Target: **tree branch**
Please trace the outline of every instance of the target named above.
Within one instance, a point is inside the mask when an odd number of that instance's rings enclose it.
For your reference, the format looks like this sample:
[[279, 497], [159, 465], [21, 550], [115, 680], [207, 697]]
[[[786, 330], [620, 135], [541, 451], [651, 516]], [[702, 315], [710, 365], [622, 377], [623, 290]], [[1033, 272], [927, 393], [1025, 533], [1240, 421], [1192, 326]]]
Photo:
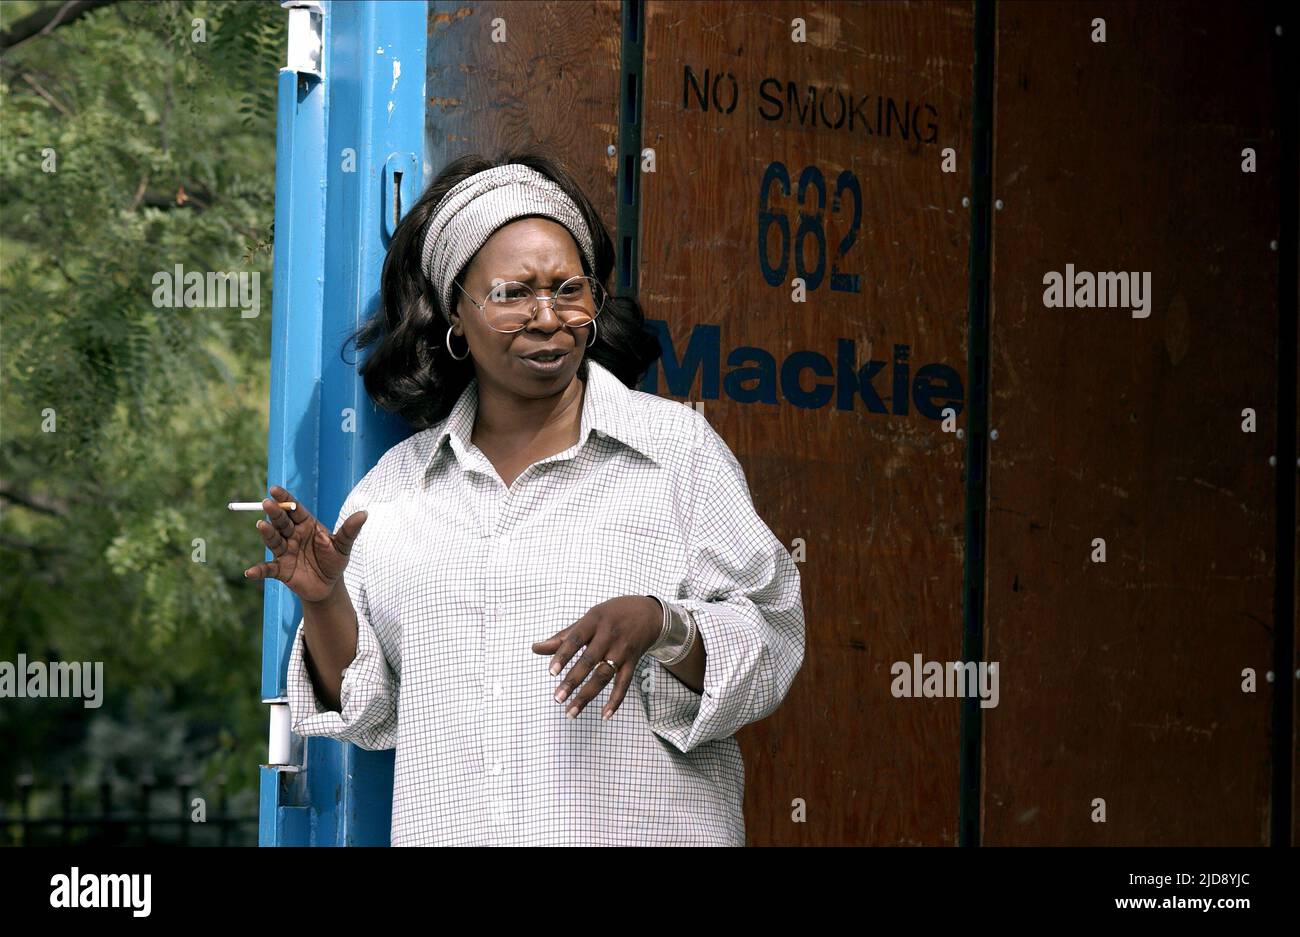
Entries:
[[68, 116], [71, 112], [47, 91], [27, 72], [23, 72], [22, 77], [37, 93], [41, 97], [49, 103], [64, 116]]
[[0, 34], [0, 56], [21, 44], [35, 37], [48, 34], [56, 28], [73, 22], [96, 8], [115, 2], [117, 0], [68, 0], [68, 2], [48, 5], [35, 11], [17, 22], [8, 30]]
[[67, 501], [36, 494], [28, 494], [16, 491], [6, 485], [0, 484], [0, 498], [17, 505], [45, 514], [61, 517], [67, 517], [70, 513]]
[[31, 553], [40, 556], [52, 556], [66, 553], [66, 548], [55, 545], [42, 544], [0, 535], [0, 547], [19, 552]]
[[50, 264], [72, 285], [77, 285], [77, 280], [68, 272], [58, 258], [50, 257]]

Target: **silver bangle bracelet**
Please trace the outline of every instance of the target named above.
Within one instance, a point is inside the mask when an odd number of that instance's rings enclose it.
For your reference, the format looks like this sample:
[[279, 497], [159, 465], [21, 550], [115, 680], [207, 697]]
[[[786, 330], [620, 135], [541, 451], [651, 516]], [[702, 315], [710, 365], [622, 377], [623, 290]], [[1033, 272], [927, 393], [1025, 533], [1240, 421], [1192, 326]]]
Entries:
[[662, 612], [661, 630], [656, 640], [652, 645], [652, 649], [659, 646], [663, 643], [669, 632], [671, 621], [669, 609], [669, 603], [658, 595], [650, 594], [647, 596], [653, 599], [660, 605]]
[[699, 631], [693, 615], [683, 607], [660, 600], [664, 607], [669, 620], [667, 629], [647, 652], [665, 666], [674, 666], [685, 660], [693, 649]]
[[[665, 667], [672, 667], [682, 663], [689, 657], [695, 646], [698, 636], [698, 627], [692, 614], [686, 611], [685, 615], [688, 625], [688, 632], [678, 653], [670, 659], [661, 661]], [[665, 647], [665, 651], [670, 649]]]

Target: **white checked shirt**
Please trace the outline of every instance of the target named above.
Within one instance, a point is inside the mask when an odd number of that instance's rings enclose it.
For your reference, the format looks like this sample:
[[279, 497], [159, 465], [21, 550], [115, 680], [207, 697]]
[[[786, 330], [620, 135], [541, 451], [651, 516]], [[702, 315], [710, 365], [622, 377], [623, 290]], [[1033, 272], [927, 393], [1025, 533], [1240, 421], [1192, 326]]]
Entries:
[[[369, 512], [343, 578], [358, 618], [358, 654], [342, 675], [341, 712], [324, 709], [305, 669], [300, 622], [288, 664], [288, 691], [294, 732], [345, 739], [367, 749], [396, 748], [390, 842], [402, 845], [744, 845], [743, 763], [734, 732], [776, 709], [803, 661], [804, 621], [799, 572], [789, 552], [755, 512], [742, 470], [730, 449], [702, 415], [681, 403], [627, 388], [608, 370], [589, 358], [578, 444], [531, 464], [508, 489], [484, 454], [470, 442], [477, 406], [477, 381], [471, 382], [445, 420], [392, 447], [355, 487], [341, 508], [337, 525], [361, 508]], [[647, 654], [621, 706], [608, 722], [599, 717], [613, 681], [573, 720], [552, 697], [561, 677], [548, 674], [550, 655], [534, 654], [530, 645], [550, 637], [608, 598], [661, 595], [693, 612], [708, 656], [702, 694], [695, 693]]]

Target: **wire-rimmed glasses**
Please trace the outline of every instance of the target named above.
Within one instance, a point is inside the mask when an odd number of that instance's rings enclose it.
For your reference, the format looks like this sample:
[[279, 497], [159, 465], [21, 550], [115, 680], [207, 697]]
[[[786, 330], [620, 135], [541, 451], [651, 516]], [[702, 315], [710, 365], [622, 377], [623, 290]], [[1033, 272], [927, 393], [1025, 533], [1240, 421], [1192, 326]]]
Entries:
[[457, 286], [483, 314], [488, 325], [496, 331], [510, 333], [523, 330], [539, 311], [542, 300], [550, 302], [553, 311], [565, 326], [576, 328], [590, 324], [604, 307], [606, 298], [605, 290], [595, 278], [579, 275], [567, 279], [546, 296], [541, 295], [527, 284], [519, 281], [494, 280], [492, 290], [481, 304], [458, 284]]

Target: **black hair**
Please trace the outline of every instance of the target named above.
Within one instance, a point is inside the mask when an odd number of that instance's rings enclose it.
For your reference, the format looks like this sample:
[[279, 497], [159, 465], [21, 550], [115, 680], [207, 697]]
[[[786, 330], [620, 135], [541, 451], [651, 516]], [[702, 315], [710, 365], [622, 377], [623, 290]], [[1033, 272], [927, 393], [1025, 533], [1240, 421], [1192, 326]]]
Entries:
[[[583, 270], [608, 288], [614, 268], [614, 249], [608, 230], [585, 194], [557, 159], [535, 146], [505, 152], [493, 161], [474, 153], [449, 162], [400, 221], [389, 244], [381, 275], [381, 302], [375, 313], [347, 340], [361, 349], [374, 346], [359, 368], [367, 392], [378, 407], [401, 415], [416, 430], [428, 428], [444, 418], [475, 374], [471, 357], [458, 361], [449, 353], [444, 340], [450, 321], [435, 288], [420, 268], [425, 229], [439, 202], [452, 187], [472, 175], [494, 167], [514, 163], [525, 164], [555, 182], [573, 200], [591, 232], [596, 264], [593, 272], [583, 256]], [[587, 358], [598, 361], [631, 388], [662, 353], [657, 340], [646, 327], [643, 312], [635, 297], [609, 295], [598, 318], [598, 341], [585, 355], [578, 374], [585, 382]], [[455, 276], [455, 283], [463, 283], [468, 263]]]

